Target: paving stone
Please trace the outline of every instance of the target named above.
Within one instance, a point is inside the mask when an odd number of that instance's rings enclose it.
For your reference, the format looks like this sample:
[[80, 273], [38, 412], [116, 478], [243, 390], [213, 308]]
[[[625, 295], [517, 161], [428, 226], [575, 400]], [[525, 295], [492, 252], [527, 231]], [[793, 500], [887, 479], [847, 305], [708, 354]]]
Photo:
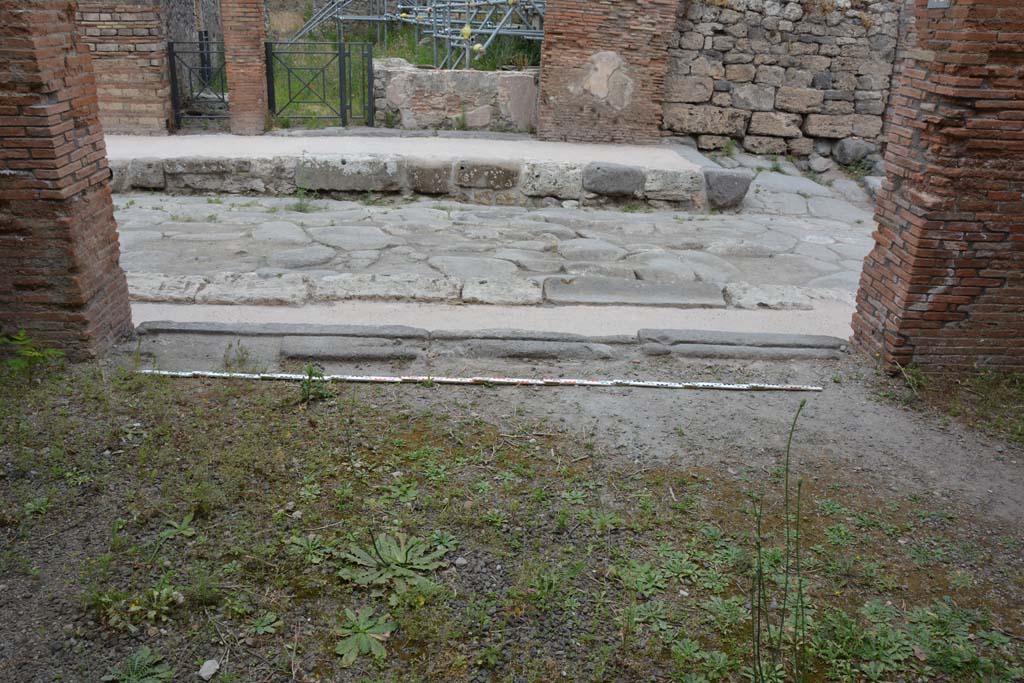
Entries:
[[838, 178], [832, 181], [831, 188], [834, 193], [838, 195], [843, 199], [859, 205], [871, 204], [872, 199], [861, 184], [849, 178]]
[[841, 289], [851, 291], [857, 291], [860, 281], [860, 271], [841, 271], [841, 272], [824, 275], [811, 279], [806, 282], [806, 286], [817, 288]]
[[127, 272], [126, 277], [130, 296], [133, 300], [140, 301], [178, 303], [191, 303], [195, 301], [196, 295], [207, 282], [205, 277], [197, 275], [168, 275], [160, 273]]
[[612, 261], [620, 259], [626, 255], [626, 251], [612, 243], [599, 239], [592, 239], [580, 238], [561, 241], [558, 245], [557, 250], [564, 258], [574, 260], [603, 261]]
[[536, 282], [519, 278], [470, 278], [465, 280], [462, 291], [462, 300], [466, 303], [476, 303], [502, 305], [523, 305], [540, 304], [543, 299], [543, 290], [542, 285]]
[[302, 275], [292, 273], [273, 277], [262, 277], [254, 273], [217, 273], [209, 278], [209, 282], [196, 295], [195, 303], [214, 304], [299, 304], [308, 300], [308, 283]]
[[830, 197], [813, 197], [808, 200], [808, 212], [814, 217], [829, 218], [849, 223], [870, 224], [873, 220], [873, 214], [844, 200]]
[[510, 261], [525, 270], [540, 273], [555, 273], [560, 271], [564, 262], [549, 252], [545, 252], [517, 249], [500, 249], [494, 253], [496, 258]]
[[639, 167], [600, 162], [593, 162], [583, 168], [583, 188], [587, 191], [606, 196], [638, 196], [643, 188], [645, 180], [644, 170]]
[[881, 189], [885, 178], [884, 176], [867, 176], [863, 179], [866, 190], [872, 198], [877, 197], [877, 195]]
[[682, 282], [695, 281], [697, 277], [693, 270], [678, 259], [671, 256], [661, 256], [649, 259], [637, 265], [634, 269], [637, 278], [642, 281], [659, 282]]
[[374, 226], [358, 225], [345, 225], [308, 229], [309, 234], [317, 241], [327, 245], [348, 251], [354, 251], [378, 249], [401, 243], [399, 239], [388, 235], [379, 228]]
[[413, 273], [391, 273], [385, 274], [347, 273], [324, 278], [316, 283], [315, 299], [322, 301], [357, 299], [404, 299], [418, 301], [459, 301], [462, 286], [462, 280], [436, 275], [424, 275]]
[[734, 282], [726, 285], [724, 291], [724, 297], [730, 307], [734, 308], [754, 310], [759, 309], [782, 310], [809, 310], [813, 308], [811, 300], [799, 287], [787, 285], [754, 285], [744, 282]]
[[273, 267], [285, 269], [303, 268], [325, 264], [336, 256], [335, 250], [325, 246], [315, 245], [307, 247], [276, 252], [270, 255], [268, 262]]
[[692, 250], [676, 251], [676, 256], [688, 269], [692, 270], [698, 280], [710, 283], [720, 284], [736, 278], [739, 274], [739, 269], [723, 258], [707, 252]]
[[565, 279], [556, 277], [546, 279], [544, 289], [546, 301], [559, 304], [631, 304], [653, 306], [667, 306], [685, 308], [724, 308], [725, 303], [719, 286], [698, 282], [685, 282], [666, 284], [632, 281], [614, 278], [589, 277], [585, 276]]
[[808, 203], [806, 198], [800, 195], [788, 193], [766, 192], [762, 189], [748, 194], [744, 202], [744, 209], [768, 213], [795, 216], [806, 215], [808, 211]]
[[135, 248], [139, 248], [146, 243], [157, 242], [164, 238], [161, 232], [153, 230], [125, 230], [119, 220], [118, 224], [120, 249], [123, 251]]
[[753, 180], [753, 187], [772, 192], [798, 194], [810, 197], [815, 196], [827, 197], [831, 196], [829, 189], [807, 178], [793, 176], [775, 172], [762, 172]]
[[310, 242], [311, 238], [298, 226], [293, 223], [286, 221], [270, 221], [259, 225], [252, 234], [254, 240], [281, 243], [301, 244]]
[[175, 241], [210, 242], [224, 242], [241, 240], [246, 238], [246, 233], [241, 231], [226, 232], [218, 231], [219, 232], [195, 233], [178, 233], [167, 236], [167, 239]]
[[861, 262], [870, 252], [874, 246], [874, 241], [870, 240], [866, 240], [862, 242], [857, 242], [845, 243], [839, 242], [835, 244], [829, 245], [829, 249], [843, 259], [853, 259]]
[[621, 261], [607, 262], [586, 261], [582, 262], [571, 262], [565, 262], [562, 269], [565, 273], [578, 276], [589, 275], [630, 280], [635, 280], [634, 266], [630, 263]]
[[765, 258], [789, 251], [797, 245], [797, 239], [777, 232], [770, 231], [755, 238], [735, 238], [713, 241], [705, 248], [708, 253], [720, 256], [759, 257]]
[[508, 261], [495, 258], [491, 258], [464, 256], [436, 256], [428, 259], [429, 265], [447, 275], [459, 278], [486, 278], [504, 275], [509, 276], [519, 271], [516, 265]]

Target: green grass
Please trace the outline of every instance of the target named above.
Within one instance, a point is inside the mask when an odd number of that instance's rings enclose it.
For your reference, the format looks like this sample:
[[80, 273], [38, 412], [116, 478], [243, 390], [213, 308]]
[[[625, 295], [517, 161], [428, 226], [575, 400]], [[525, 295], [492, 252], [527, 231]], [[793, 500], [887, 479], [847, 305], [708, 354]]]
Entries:
[[[915, 499], [877, 497], [854, 472], [817, 471], [787, 497], [788, 471], [748, 468], [737, 478], [712, 469], [615, 463], [600, 443], [583, 443], [551, 425], [510, 418], [499, 426], [474, 415], [475, 402], [499, 400], [498, 390], [406, 386], [398, 399], [393, 388], [332, 386], [310, 372], [302, 385], [144, 377], [89, 364], [29, 379], [4, 374], [0, 390], [0, 572], [23, 606], [4, 618], [2, 637], [33, 628], [28, 618], [56, 619], [70, 631], [34, 637], [76, 638], [79, 650], [43, 660], [14, 652], [16, 668], [50, 667], [44, 679], [93, 680], [145, 668], [192, 676], [205, 656], [231, 651], [218, 676], [228, 680], [416, 681], [552, 680], [571, 670], [571, 680], [733, 681], [753, 671], [751, 584], [760, 576], [766, 641], [800, 639], [811, 681], [1015, 681], [1021, 678], [1020, 614], [1024, 606], [1019, 534], [952, 508], [932, 509]], [[785, 571], [792, 533], [799, 535], [800, 575]], [[778, 424], [778, 437], [763, 445], [783, 456], [789, 424]], [[50, 615], [62, 600], [72, 605], [73, 614]], [[800, 629], [785, 614], [807, 615]], [[246, 354], [233, 349], [230, 362], [244, 362]], [[759, 682], [773, 673], [760, 665]]]

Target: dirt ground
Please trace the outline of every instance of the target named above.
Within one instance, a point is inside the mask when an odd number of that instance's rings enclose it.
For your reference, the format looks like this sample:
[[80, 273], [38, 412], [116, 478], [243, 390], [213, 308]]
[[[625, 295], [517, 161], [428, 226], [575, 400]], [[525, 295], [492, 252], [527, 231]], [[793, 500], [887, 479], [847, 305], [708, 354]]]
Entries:
[[[725, 529], [737, 549], [751, 486], [778, 482], [786, 434], [801, 401], [807, 400], [795, 433], [791, 470], [806, 481], [821, 518], [808, 531], [808, 542], [828, 546], [837, 524], [823, 504], [882, 523], [833, 550], [874, 558], [894, 577], [884, 590], [862, 578], [836, 577], [841, 558], [826, 554], [817, 570], [820, 587], [854, 608], [879, 594], [889, 604], [920, 604], [953, 593], [962, 604], [992, 614], [997, 633], [1023, 634], [1024, 449], [928, 409], [911, 409], [889, 399], [896, 384], [857, 358], [835, 362], [703, 362], [662, 357], [640, 361], [547, 364], [452, 359], [441, 372], [821, 384], [822, 393], [659, 391], [638, 389], [488, 388], [365, 385], [334, 387], [332, 399], [295, 405], [293, 386], [192, 380], [138, 383], [117, 368], [131, 363], [130, 355], [106, 365], [71, 370], [73, 379], [48, 381], [22, 393], [15, 385], [0, 386], [0, 681], [96, 681], [141, 645], [153, 644], [178, 672], [173, 680], [198, 680], [195, 673], [211, 652], [234, 659], [213, 681], [528, 680], [561, 675], [564, 680], [738, 680], [748, 628], [715, 631], [708, 620], [688, 612], [689, 591], [703, 590], [684, 582], [652, 601], [621, 576], [628, 556], [660, 563], [666, 540], [677, 538], [679, 519], [673, 516], [686, 489], [700, 502], [687, 551], [696, 559], [733, 549], [720, 540], [704, 548], [709, 523]], [[351, 588], [335, 588], [314, 566], [295, 566], [287, 529], [334, 527], [330, 512], [318, 502], [320, 484], [304, 473], [313, 464], [341, 484], [362, 461], [384, 457], [378, 474], [395, 485], [396, 468], [416, 472], [423, 462], [390, 453], [392, 443], [437, 450], [437, 455], [508, 450], [510, 461], [485, 461], [454, 470], [455, 480], [435, 488], [429, 475], [420, 476], [419, 501], [368, 497], [367, 508], [346, 513], [353, 530], [369, 515], [390, 528], [420, 528], [446, 521], [461, 542], [456, 554], [469, 561], [447, 564], [437, 575], [449, 593], [439, 606], [424, 593], [423, 604], [409, 605], [398, 592], [390, 599], [400, 630], [388, 648], [399, 652], [397, 664], [338, 669], [332, 641], [321, 645], [317, 620], [336, 617], [346, 600], [375, 600]], [[210, 494], [195, 480], [207, 472], [231, 501], [228, 458], [250, 438], [266, 447], [267, 465], [247, 463], [237, 501], [197, 507]], [[118, 628], [113, 615], [118, 587], [126, 594], [189, 581], [178, 608], [174, 591], [152, 619], [122, 615], [134, 628]], [[938, 549], [973, 546], [970, 552], [931, 565], [910, 563], [901, 544], [916, 548], [921, 534], [949, 534]], [[220, 578], [220, 597], [204, 597], [197, 566], [233, 566], [240, 557], [242, 573]], [[579, 485], [593, 496], [595, 511], [569, 518], [568, 530], [554, 524]], [[287, 633], [254, 635], [250, 624], [269, 604], [284, 618]], [[355, 433], [359, 443], [371, 444], [347, 470], [331, 470]], [[669, 626], [694, 635], [712, 654], [686, 655], [691, 640], [660, 631]], [[225, 598], [233, 582], [260, 586], [245, 592], [250, 606]], [[953, 590], [948, 580], [954, 573], [973, 575], [974, 589]], [[326, 371], [403, 372], [403, 367], [326, 367]], [[292, 505], [313, 490], [305, 519], [294, 517]], [[731, 659], [731, 674], [713, 673], [713, 655]], [[258, 529], [284, 529], [281, 550]], [[919, 680], [981, 680], [947, 674], [922, 674]], [[237, 528], [241, 510], [253, 517], [256, 530]], [[260, 432], [255, 423], [272, 414], [273, 428]], [[481, 617], [477, 598], [496, 596]], [[704, 679], [671, 672], [693, 667]], [[466, 497], [456, 514], [446, 501]], [[589, 625], [573, 621], [574, 612], [592, 619]], [[253, 568], [249, 553], [271, 568]], [[202, 425], [223, 424], [221, 435]]]

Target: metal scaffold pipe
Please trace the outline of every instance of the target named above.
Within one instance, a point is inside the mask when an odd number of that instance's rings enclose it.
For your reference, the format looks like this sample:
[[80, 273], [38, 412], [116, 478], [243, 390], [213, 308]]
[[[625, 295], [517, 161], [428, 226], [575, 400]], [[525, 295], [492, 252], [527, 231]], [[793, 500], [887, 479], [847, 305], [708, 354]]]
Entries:
[[378, 34], [383, 30], [386, 37], [388, 24], [395, 23], [413, 25], [418, 38], [431, 39], [434, 65], [440, 68], [469, 68], [473, 59], [481, 58], [498, 37], [505, 36], [537, 41], [543, 40], [546, 0], [398, 0], [394, 3], [376, 0], [366, 6], [365, 0], [361, 3], [363, 14], [354, 11], [359, 0], [328, 0], [288, 42], [295, 42], [301, 40], [328, 22], [361, 22], [375, 26]]

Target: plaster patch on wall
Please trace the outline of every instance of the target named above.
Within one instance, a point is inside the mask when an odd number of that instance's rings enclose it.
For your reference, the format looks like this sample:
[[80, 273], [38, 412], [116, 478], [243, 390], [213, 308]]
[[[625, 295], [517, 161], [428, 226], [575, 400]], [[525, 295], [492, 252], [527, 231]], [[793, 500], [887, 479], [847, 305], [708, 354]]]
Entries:
[[581, 70], [579, 77], [570, 82], [568, 89], [572, 94], [577, 95], [587, 92], [596, 99], [606, 103], [615, 109], [620, 111], [631, 105], [634, 89], [634, 82], [629, 73], [629, 64], [618, 54], [611, 51], [603, 51], [591, 55]]

